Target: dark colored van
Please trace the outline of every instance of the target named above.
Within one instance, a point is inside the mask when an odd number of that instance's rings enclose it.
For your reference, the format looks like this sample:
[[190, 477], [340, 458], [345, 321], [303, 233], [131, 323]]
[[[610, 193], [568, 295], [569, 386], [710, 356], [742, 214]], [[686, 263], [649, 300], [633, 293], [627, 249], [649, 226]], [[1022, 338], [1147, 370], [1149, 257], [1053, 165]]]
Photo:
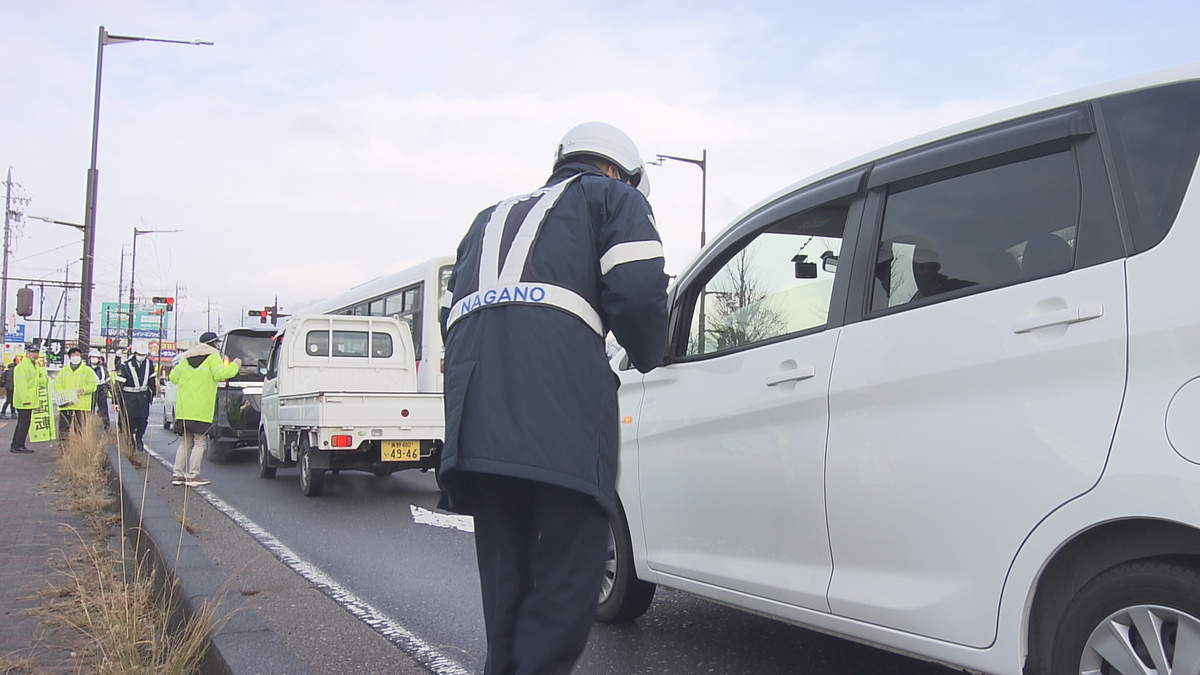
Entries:
[[208, 457], [222, 462], [230, 459], [238, 449], [257, 450], [260, 417], [262, 385], [264, 377], [259, 371], [258, 362], [268, 357], [276, 329], [235, 328], [228, 331], [221, 337], [220, 348], [222, 357], [230, 361], [240, 357], [242, 365], [237, 375], [218, 384], [217, 399], [213, 425], [208, 446]]

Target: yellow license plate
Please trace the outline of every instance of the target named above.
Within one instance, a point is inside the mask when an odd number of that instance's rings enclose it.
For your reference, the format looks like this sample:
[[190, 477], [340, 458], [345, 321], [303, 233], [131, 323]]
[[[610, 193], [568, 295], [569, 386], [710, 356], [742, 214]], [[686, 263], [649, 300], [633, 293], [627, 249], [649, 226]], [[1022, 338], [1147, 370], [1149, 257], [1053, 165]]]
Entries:
[[420, 461], [420, 441], [383, 441], [381, 451], [381, 461]]

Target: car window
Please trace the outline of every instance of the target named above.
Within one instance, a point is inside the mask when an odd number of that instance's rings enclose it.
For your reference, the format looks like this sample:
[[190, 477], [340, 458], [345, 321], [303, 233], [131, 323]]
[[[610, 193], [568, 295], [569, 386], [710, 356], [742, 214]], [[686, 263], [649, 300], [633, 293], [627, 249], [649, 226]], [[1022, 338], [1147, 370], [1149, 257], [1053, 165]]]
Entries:
[[280, 352], [283, 341], [284, 334], [280, 333], [274, 341], [268, 358], [266, 378], [271, 379], [277, 376], [278, 370], [278, 364], [280, 356]]
[[877, 241], [875, 275], [871, 296], [871, 311], [932, 302], [1070, 270], [1074, 263], [1074, 243], [1080, 205], [1080, 182], [1073, 152], [1070, 148], [930, 182], [910, 181], [892, 186], [886, 201], [880, 236]]
[[329, 356], [329, 334], [327, 330], [313, 330], [306, 333], [305, 346], [305, 353], [311, 356]]
[[393, 343], [392, 336], [386, 333], [371, 332], [371, 353], [374, 358], [388, 358], [392, 356], [393, 352]]
[[1176, 217], [1200, 153], [1200, 83], [1193, 82], [1132, 93], [1101, 100], [1100, 104], [1113, 153], [1113, 158], [1133, 241], [1139, 252], [1158, 244], [1165, 236]]
[[834, 276], [848, 209], [841, 207], [823, 207], [805, 211], [776, 223], [734, 248], [725, 263], [716, 267], [703, 284], [696, 284], [690, 299], [692, 309], [687, 324], [684, 356], [703, 356], [821, 327], [827, 323]]

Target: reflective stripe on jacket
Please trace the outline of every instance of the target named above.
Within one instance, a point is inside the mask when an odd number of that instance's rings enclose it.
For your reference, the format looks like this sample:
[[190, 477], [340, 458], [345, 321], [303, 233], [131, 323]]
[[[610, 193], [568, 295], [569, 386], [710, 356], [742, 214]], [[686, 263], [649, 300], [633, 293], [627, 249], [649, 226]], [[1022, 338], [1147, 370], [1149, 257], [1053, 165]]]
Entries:
[[529, 479], [565, 487], [592, 496], [606, 510], [614, 509], [619, 433], [615, 376], [605, 353], [605, 335], [611, 330], [636, 367], [646, 372], [661, 363], [666, 344], [667, 284], [661, 244], [647, 200], [635, 189], [582, 164], [568, 164], [555, 173], [545, 187], [480, 212], [461, 243], [440, 316], [446, 340], [444, 392], [446, 435], [439, 475], [447, 489], [442, 506], [469, 514], [469, 496], [454, 478], [458, 472], [479, 472]]

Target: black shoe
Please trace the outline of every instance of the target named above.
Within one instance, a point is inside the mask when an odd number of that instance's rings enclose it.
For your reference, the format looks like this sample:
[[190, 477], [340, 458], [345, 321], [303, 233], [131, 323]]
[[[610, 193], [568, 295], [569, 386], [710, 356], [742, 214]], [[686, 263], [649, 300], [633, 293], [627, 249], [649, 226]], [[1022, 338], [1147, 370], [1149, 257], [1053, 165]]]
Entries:
[[15, 453], [21, 453], [30, 454], [34, 452], [33, 450], [26, 447], [15, 447], [10, 449], [10, 452]]

